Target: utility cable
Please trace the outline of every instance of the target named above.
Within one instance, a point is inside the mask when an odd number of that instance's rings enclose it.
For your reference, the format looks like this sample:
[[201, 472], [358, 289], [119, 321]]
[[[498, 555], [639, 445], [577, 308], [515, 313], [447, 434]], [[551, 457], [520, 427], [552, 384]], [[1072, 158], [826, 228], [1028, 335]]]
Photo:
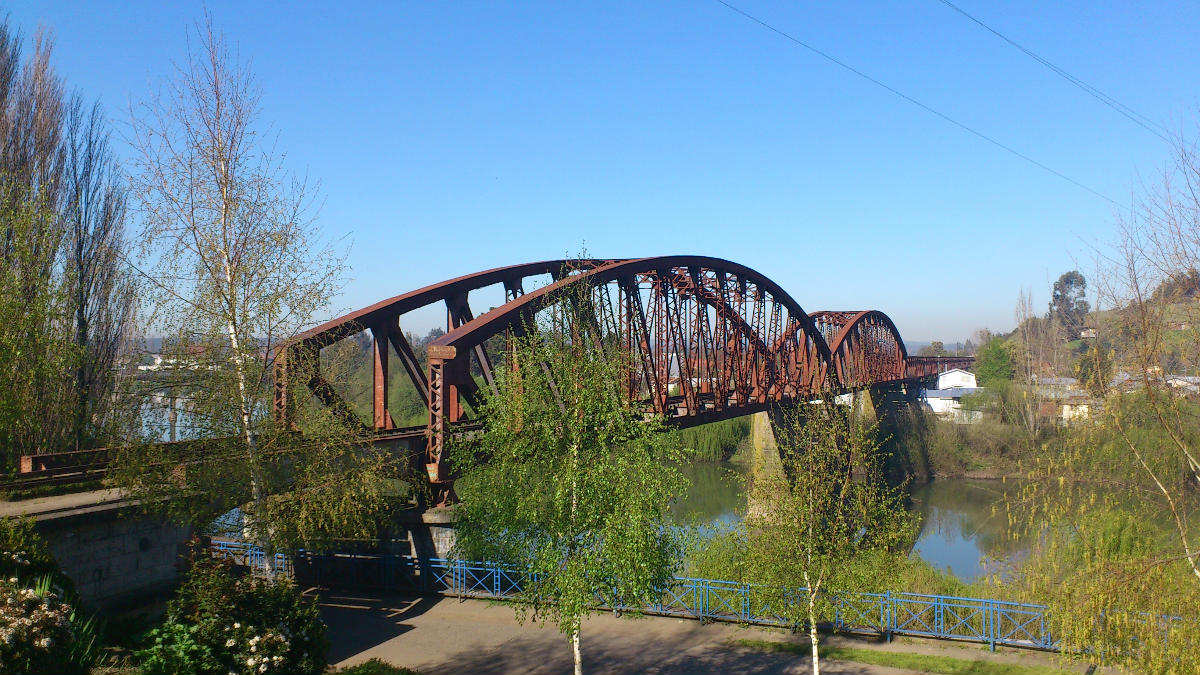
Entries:
[[1169, 132], [1166, 128], [1071, 74], [986, 24], [948, 0], [938, 0], [943, 4], [952, 9], [1022, 52], [1066, 80], [1164, 141], [1171, 143], [1172, 141], [1168, 136]]
[[935, 109], [867, 74], [815, 47], [723, 0], [715, 0], [720, 4], [788, 40], [878, 86], [957, 127], [1023, 160], [1116, 206], [1121, 206], [1117, 201], [1092, 188], [973, 128]]

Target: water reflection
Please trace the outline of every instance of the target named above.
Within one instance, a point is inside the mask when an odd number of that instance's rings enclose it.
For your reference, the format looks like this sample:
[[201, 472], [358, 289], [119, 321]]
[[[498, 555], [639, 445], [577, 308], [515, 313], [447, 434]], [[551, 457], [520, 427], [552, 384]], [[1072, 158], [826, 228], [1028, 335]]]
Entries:
[[746, 505], [745, 482], [746, 468], [740, 465], [726, 462], [697, 462], [679, 467], [691, 484], [685, 497], [672, 506], [671, 513], [676, 523], [700, 525], [705, 528], [716, 528], [731, 525], [741, 520], [744, 515]]
[[921, 528], [913, 552], [935, 566], [948, 571], [964, 581], [973, 581], [990, 571], [984, 561], [985, 557], [997, 561], [1007, 560], [1022, 552], [1023, 547], [1006, 536], [1006, 521], [1003, 509], [1003, 498], [1019, 488], [1012, 482], [957, 479], [942, 479], [913, 487], [911, 508], [921, 515]]
[[[1006, 537], [1003, 497], [1018, 488], [1011, 482], [957, 479], [943, 479], [912, 487], [911, 508], [921, 516], [921, 528], [912, 552], [941, 569], [949, 571], [962, 580], [970, 582], [987, 573], [983, 559], [1007, 560], [1021, 553], [1022, 548]], [[698, 462], [681, 468], [692, 484], [686, 496], [672, 508], [672, 516], [680, 524], [697, 524], [707, 529], [731, 525], [743, 519], [746, 507], [745, 480], [747, 468], [739, 464]]]

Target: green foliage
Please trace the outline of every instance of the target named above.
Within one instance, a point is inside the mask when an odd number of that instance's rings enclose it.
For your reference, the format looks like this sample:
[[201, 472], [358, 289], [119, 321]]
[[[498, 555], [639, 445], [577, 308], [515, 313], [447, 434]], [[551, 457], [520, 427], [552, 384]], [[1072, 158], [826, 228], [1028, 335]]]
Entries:
[[54, 253], [57, 249], [60, 234], [54, 225], [52, 212], [38, 202], [12, 202], [7, 188], [0, 187], [0, 232], [7, 244], [0, 253], [0, 443], [5, 469], [15, 470], [17, 456], [65, 448], [69, 435], [72, 399], [69, 394], [69, 373], [76, 363], [76, 355], [64, 317], [68, 312], [65, 287], [60, 276], [54, 274]]
[[683, 430], [679, 435], [679, 442], [697, 459], [704, 461], [724, 461], [729, 459], [750, 436], [750, 417], [740, 417], [707, 424]]
[[1107, 664], [1145, 674], [1200, 671], [1200, 583], [1186, 553], [1200, 532], [1194, 521], [1200, 510], [1192, 469], [1177, 455], [1180, 443], [1191, 447], [1200, 436], [1200, 408], [1194, 402], [1175, 400], [1172, 427], [1164, 427], [1160, 406], [1169, 392], [1152, 390], [1108, 398], [1104, 415], [1090, 424], [1077, 425], [1031, 468], [1027, 485], [1009, 504], [1010, 530], [1030, 545], [1031, 553], [1008, 585], [1026, 598], [1051, 605], [1052, 629], [1070, 655], [1101, 654]]
[[1086, 297], [1086, 281], [1083, 275], [1076, 270], [1072, 270], [1061, 275], [1053, 285], [1047, 318], [1057, 323], [1068, 339], [1076, 339], [1084, 325], [1090, 307]]
[[1087, 348], [1076, 362], [1074, 369], [1076, 378], [1093, 397], [1102, 398], [1106, 393], [1114, 374], [1114, 365], [1115, 351], [1102, 345], [1095, 345]]
[[929, 345], [925, 346], [918, 350], [918, 356], [931, 356], [935, 357], [940, 356], [946, 356], [950, 353], [946, 350], [942, 341], [932, 341]]
[[[1051, 669], [1041, 666], [1028, 666], [979, 660], [971, 660], [939, 655], [932, 655], [835, 646], [827, 646], [822, 649], [822, 655], [838, 660], [869, 664], [923, 673], [933, 673], [951, 675], [1064, 675], [1070, 671]], [[809, 647], [787, 642], [774, 642], [741, 639], [736, 642], [743, 646], [764, 651], [779, 651], [803, 654], [809, 651]]]
[[[896, 556], [903, 556], [915, 535], [916, 519], [904, 509], [902, 492], [888, 485], [884, 476], [885, 461], [874, 426], [869, 426], [851, 408], [829, 402], [801, 405], [785, 413], [783, 422], [775, 429], [784, 471], [764, 475], [754, 482], [746, 525], [747, 571], [760, 586], [756, 603], [769, 604], [776, 613], [795, 628], [808, 623], [814, 657], [817, 651], [816, 623], [833, 618], [834, 604], [830, 591], [852, 592], [872, 587], [889, 574]], [[812, 669], [819, 672], [816, 657]]]
[[247, 577], [234, 577], [227, 562], [198, 557], [176, 597], [169, 603], [165, 624], [147, 634], [148, 646], [136, 654], [145, 673], [190, 673], [222, 675], [226, 673], [320, 673], [325, 670], [327, 642], [315, 599], [305, 597], [288, 581], [263, 582]]
[[976, 356], [975, 371], [981, 386], [988, 387], [993, 386], [1002, 381], [1012, 381], [1015, 371], [1015, 365], [1010, 351], [1005, 345], [1005, 339], [994, 337], [979, 347]]
[[685, 571], [686, 575], [690, 577], [723, 580], [745, 583], [754, 581], [747, 567], [747, 529], [740, 523], [710, 533], [697, 535], [691, 542], [686, 558], [687, 565]]
[[46, 542], [36, 530], [35, 520], [26, 516], [25, 518], [0, 518], [0, 579], [15, 579], [17, 583], [29, 588], [43, 578], [50, 578], [58, 588], [60, 596], [64, 592], [74, 597], [74, 586], [71, 580], [63, 574], [47, 547]]
[[483, 403], [484, 430], [450, 449], [453, 462], [470, 478], [464, 482], [457, 526], [457, 555], [469, 559], [501, 561], [518, 565], [527, 573], [523, 592], [516, 598], [520, 618], [531, 610], [538, 620], [552, 619], [566, 635], [577, 638], [581, 620], [599, 604], [636, 606], [655, 601], [680, 564], [683, 536], [669, 524], [669, 506], [687, 485], [677, 466], [685, 457], [676, 438], [666, 432], [662, 419], [647, 419], [621, 392], [634, 370], [628, 355], [610, 347], [603, 354], [585, 331], [595, 330], [585, 322], [575, 323], [572, 308], [589, 300], [584, 290], [554, 306], [540, 324], [527, 329], [528, 337], [513, 339], [511, 360], [498, 376], [499, 393]]
[[212, 650], [203, 640], [201, 633], [202, 627], [198, 624], [188, 625], [181, 623], [170, 621], [152, 631], [147, 637], [149, 645], [137, 653], [142, 672], [152, 674], [219, 672], [220, 665]]
[[[248, 395], [260, 401], [249, 421], [255, 444], [247, 444], [237, 412], [238, 386], [236, 373], [226, 358], [198, 356], [195, 361], [204, 364], [206, 383], [193, 391], [191, 410], [196, 432], [209, 437], [170, 444], [130, 444], [119, 449], [113, 477], [116, 483], [141, 497], [147, 507], [203, 530], [232, 508], [241, 508], [249, 523], [270, 523], [269, 527], [253, 529], [255, 541], [270, 551], [291, 551], [301, 547], [320, 549], [334, 538], [373, 538], [395, 492], [396, 465], [390, 454], [370, 451], [369, 438], [322, 406], [297, 404], [292, 421], [304, 432], [299, 434], [277, 422], [266, 403], [270, 392], [269, 381], [252, 377], [256, 390]], [[312, 364], [296, 356], [290, 363], [299, 373]], [[327, 377], [337, 378], [337, 367], [325, 371]], [[262, 362], [253, 367], [267, 369]]]
[[337, 675], [421, 675], [416, 671], [402, 667], [392, 665], [377, 658], [373, 658], [364, 662], [351, 666], [344, 667], [336, 671]]
[[[997, 474], [1019, 473], [1019, 461], [1028, 456], [1026, 440], [1021, 429], [1004, 421], [998, 414], [986, 414], [975, 424], [959, 424], [939, 418], [927, 410], [907, 410], [899, 416], [886, 448], [892, 451], [888, 457], [889, 473], [925, 480], [937, 477], [953, 477], [981, 471]], [[995, 401], [1007, 387], [963, 398], [963, 409], [982, 410], [992, 413], [1000, 406]]]

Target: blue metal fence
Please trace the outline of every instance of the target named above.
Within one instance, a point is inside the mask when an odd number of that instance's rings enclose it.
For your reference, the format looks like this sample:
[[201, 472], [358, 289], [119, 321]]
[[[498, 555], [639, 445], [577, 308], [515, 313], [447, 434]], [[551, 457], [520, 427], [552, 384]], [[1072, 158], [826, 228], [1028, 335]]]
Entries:
[[[968, 641], [1055, 651], [1058, 646], [1048, 627], [1046, 606], [977, 598], [901, 593], [835, 593], [831, 596], [835, 611], [834, 627], [844, 631], [877, 633], [886, 637], [901, 635]], [[318, 554], [302, 552], [294, 561], [278, 554], [275, 567], [290, 574], [315, 566], [328, 565], [341, 570], [346, 564], [375, 566], [373, 575], [377, 587], [471, 597], [505, 599], [520, 592], [525, 575], [515, 568], [498, 564], [388, 554], [326, 553]], [[671, 586], [663, 590], [660, 602], [637, 609], [644, 613], [702, 620], [789, 627], [789, 623], [770, 603], [764, 586], [730, 581], [677, 577]], [[264, 554], [257, 546], [243, 541], [213, 539], [210, 549], [215, 553], [253, 567], [263, 565]], [[348, 577], [338, 573], [339, 581]]]

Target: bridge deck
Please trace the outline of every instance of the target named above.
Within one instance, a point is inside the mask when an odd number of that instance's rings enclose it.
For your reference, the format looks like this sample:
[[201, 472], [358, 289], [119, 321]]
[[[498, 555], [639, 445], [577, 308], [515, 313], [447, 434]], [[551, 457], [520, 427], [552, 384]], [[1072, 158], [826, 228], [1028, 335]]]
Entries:
[[13, 501], [0, 501], [0, 517], [32, 517], [36, 520], [48, 520], [105, 510], [128, 508], [137, 503], [128, 499], [121, 489], [101, 489]]

